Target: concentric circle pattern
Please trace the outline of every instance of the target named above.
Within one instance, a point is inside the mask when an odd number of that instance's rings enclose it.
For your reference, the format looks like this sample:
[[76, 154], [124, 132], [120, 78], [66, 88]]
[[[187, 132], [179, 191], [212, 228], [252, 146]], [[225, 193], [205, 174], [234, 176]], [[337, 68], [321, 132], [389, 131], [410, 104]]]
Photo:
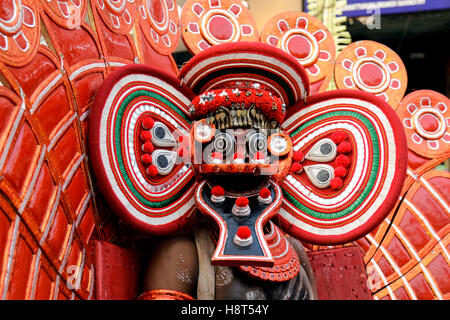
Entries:
[[188, 49], [194, 54], [196, 54], [212, 46], [224, 43], [242, 41], [258, 41], [258, 33], [256, 24], [248, 10], [242, 5], [241, 1], [231, 0], [188, 0], [185, 4], [181, 16], [181, 26], [183, 39]]
[[311, 85], [311, 92], [314, 93], [325, 91], [332, 76], [335, 57], [335, 47], [334, 40], [331, 34], [320, 20], [306, 13], [292, 11], [279, 14], [269, 20], [264, 27], [261, 33], [260, 41], [277, 47], [290, 54], [298, 60], [306, 68]]
[[102, 19], [107, 26], [113, 31], [118, 34], [128, 34], [134, 26], [134, 22], [136, 14], [136, 5], [135, 0], [94, 0], [93, 2]]
[[[152, 233], [161, 234], [177, 230], [185, 224], [192, 215], [195, 206], [193, 195], [196, 183], [193, 172], [189, 164], [179, 161], [169, 170], [162, 175], [157, 173], [149, 175], [144, 165], [150, 161], [159, 166], [166, 167], [167, 161], [171, 161], [170, 157], [163, 157], [159, 160], [159, 155], [170, 154], [173, 149], [161, 144], [159, 149], [154, 138], [163, 139], [167, 136], [173, 135], [188, 136], [191, 123], [186, 113], [190, 102], [176, 87], [176, 79], [171, 79], [171, 85], [158, 77], [160, 73], [156, 70], [136, 65], [119, 69], [109, 77], [100, 89], [100, 95], [93, 110], [92, 121], [99, 124], [98, 128], [91, 133], [91, 152], [95, 165], [94, 171], [102, 183], [103, 191], [109, 198], [117, 212], [122, 218], [138, 228]], [[144, 158], [142, 145], [147, 139], [143, 133], [142, 120], [154, 119], [155, 127], [158, 122], [160, 131], [151, 133], [155, 148], [152, 154], [153, 160]]]
[[381, 98], [387, 102], [395, 109], [403, 97], [405, 93], [407, 85], [407, 74], [405, 66], [399, 56], [389, 48], [379, 43], [372, 41], [365, 40], [353, 43], [344, 49], [338, 56], [335, 67], [335, 76], [336, 86], [340, 89], [355, 89], [371, 93]]
[[12, 65], [18, 66], [27, 63], [33, 56], [36, 51], [39, 44], [40, 34], [40, 21], [36, 3], [32, 0], [9, 0], [11, 1], [2, 2], [0, 12], [0, 59]]
[[178, 45], [180, 32], [179, 31], [179, 18], [177, 5], [175, 0], [140, 0], [138, 7], [141, 27], [147, 40], [158, 53], [165, 55], [171, 54]]
[[[399, 120], [394, 111], [383, 101], [368, 94], [347, 90], [343, 91], [332, 91], [314, 96], [303, 106], [291, 111], [282, 126], [292, 138], [294, 151], [306, 152], [320, 140], [331, 137], [334, 132], [344, 132], [350, 139], [353, 151], [350, 157], [351, 162], [343, 186], [337, 190], [316, 188], [308, 179], [305, 173], [290, 173], [282, 185], [284, 196], [284, 202], [279, 214], [282, 225], [286, 231], [308, 242], [321, 244], [344, 243], [358, 238], [369, 232], [387, 215], [397, 199], [405, 177], [406, 167], [406, 146], [404, 134]], [[330, 165], [336, 167], [340, 159], [336, 158]]]
[[450, 152], [450, 100], [445, 96], [437, 92], [430, 90], [419, 90], [409, 94], [402, 100], [397, 109], [397, 113], [402, 120], [403, 125], [406, 135], [409, 148], [416, 153], [427, 158], [431, 158], [440, 157]]

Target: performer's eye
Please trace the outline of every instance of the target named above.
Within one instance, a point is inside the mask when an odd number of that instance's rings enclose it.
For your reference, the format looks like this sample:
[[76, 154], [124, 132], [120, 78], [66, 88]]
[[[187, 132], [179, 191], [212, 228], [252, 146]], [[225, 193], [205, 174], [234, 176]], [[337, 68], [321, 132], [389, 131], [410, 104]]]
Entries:
[[326, 138], [319, 141], [309, 150], [305, 156], [306, 159], [318, 162], [330, 162], [336, 157], [337, 153], [337, 147], [335, 143], [330, 139]]
[[160, 147], [171, 147], [176, 145], [176, 141], [174, 137], [167, 126], [161, 122], [156, 122], [151, 130], [152, 138], [152, 142], [155, 146]]
[[235, 143], [235, 137], [228, 133], [224, 133], [222, 132], [215, 135], [213, 143], [213, 148], [215, 152], [219, 152], [223, 154], [225, 156], [229, 156], [234, 153]]
[[325, 188], [329, 187], [331, 181], [334, 177], [334, 169], [332, 166], [323, 164], [319, 164], [317, 165], [305, 166], [304, 169], [311, 182], [317, 187], [323, 189], [321, 188]]
[[268, 147], [271, 154], [275, 156], [283, 156], [287, 154], [290, 151], [291, 147], [291, 142], [288, 136], [287, 136], [283, 133], [275, 133], [270, 136], [268, 142]]
[[213, 139], [215, 132], [215, 126], [212, 124], [207, 124], [206, 120], [202, 120], [197, 122], [194, 124], [194, 136], [195, 140], [201, 143], [205, 143], [210, 141]]
[[155, 150], [152, 154], [152, 160], [153, 164], [157, 167], [159, 176], [160, 175], [165, 175], [169, 174], [172, 170], [175, 164], [177, 157], [177, 153], [172, 151], [160, 149], [157, 150]]
[[251, 157], [257, 153], [260, 152], [266, 153], [268, 146], [266, 135], [260, 132], [252, 131], [247, 137], [247, 146]]

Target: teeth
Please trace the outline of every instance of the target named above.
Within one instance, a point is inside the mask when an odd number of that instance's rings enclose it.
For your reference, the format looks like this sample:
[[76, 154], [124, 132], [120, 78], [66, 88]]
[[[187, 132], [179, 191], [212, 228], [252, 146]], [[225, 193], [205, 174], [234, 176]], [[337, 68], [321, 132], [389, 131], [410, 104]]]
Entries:
[[207, 124], [213, 124], [219, 130], [223, 130], [232, 128], [243, 127], [251, 127], [257, 129], [275, 129], [279, 127], [278, 123], [274, 120], [268, 120], [265, 115], [253, 106], [247, 109], [242, 105], [238, 104], [234, 105], [233, 103], [231, 110], [225, 107], [221, 107], [213, 114], [208, 115], [207, 120]]

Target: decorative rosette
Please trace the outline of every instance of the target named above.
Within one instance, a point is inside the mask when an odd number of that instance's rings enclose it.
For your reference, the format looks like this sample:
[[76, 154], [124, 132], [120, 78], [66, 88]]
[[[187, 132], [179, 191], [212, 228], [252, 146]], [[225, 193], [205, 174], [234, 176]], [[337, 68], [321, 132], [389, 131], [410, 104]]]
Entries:
[[175, 0], [138, 0], [139, 5], [138, 5], [140, 21], [140, 25], [147, 40], [157, 52], [163, 55], [167, 55], [172, 53], [178, 45], [180, 32], [179, 29], [179, 22], [178, 9]]
[[407, 95], [401, 102], [397, 109], [397, 113], [401, 118], [406, 135], [409, 149], [422, 156], [429, 158], [439, 157], [450, 152], [450, 100], [443, 95], [431, 90], [418, 90]]
[[229, 42], [246, 41], [258, 41], [258, 32], [254, 21], [249, 11], [243, 5], [241, 1], [233, 0], [188, 0], [184, 5], [181, 16], [181, 24], [183, 40], [189, 50], [194, 54], [196, 54], [212, 46]]
[[0, 10], [0, 58], [7, 63], [16, 66], [20, 66], [26, 64], [34, 55], [39, 44], [40, 36], [40, 25], [39, 16], [36, 3], [32, 0], [12, 0], [2, 3], [2, 10]]
[[118, 34], [128, 34], [131, 30], [133, 28], [136, 14], [136, 5], [135, 0], [93, 0], [93, 3], [95, 6], [105, 24], [114, 32]]
[[381, 98], [387, 102], [395, 109], [403, 97], [405, 93], [407, 85], [407, 76], [406, 69], [400, 57], [388, 47], [376, 42], [366, 40], [353, 43], [345, 48], [338, 56], [335, 66], [335, 78], [336, 86], [340, 89], [356, 89], [371, 93]]
[[260, 41], [277, 47], [290, 54], [298, 60], [305, 68], [308, 74], [312, 93], [322, 92], [326, 89], [332, 77], [335, 55], [335, 46], [333, 37], [320, 20], [308, 14], [301, 12], [291, 11], [278, 14], [267, 22], [262, 31]]

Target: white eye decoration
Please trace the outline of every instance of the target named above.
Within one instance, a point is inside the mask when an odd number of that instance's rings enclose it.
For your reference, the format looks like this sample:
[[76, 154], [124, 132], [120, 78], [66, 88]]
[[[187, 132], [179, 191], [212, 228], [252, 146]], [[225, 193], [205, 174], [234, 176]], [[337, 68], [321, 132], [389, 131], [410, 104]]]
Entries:
[[269, 137], [268, 144], [268, 148], [271, 154], [277, 156], [283, 156], [290, 152], [292, 145], [291, 141], [289, 137], [283, 133], [275, 133]]
[[329, 187], [331, 181], [334, 177], [334, 169], [332, 166], [323, 164], [319, 164], [317, 165], [306, 166], [305, 165], [304, 170], [307, 175], [312, 183], [317, 187], [321, 189], [323, 189]]
[[253, 155], [261, 151], [261, 152], [265, 152], [268, 148], [268, 144], [266, 136], [262, 133], [253, 131], [247, 137], [247, 141], [250, 155]]
[[215, 135], [213, 143], [213, 148], [215, 152], [219, 152], [221, 153], [227, 157], [234, 153], [235, 143], [235, 138], [234, 136], [229, 134], [230, 133], [219, 133]]
[[153, 127], [151, 130], [152, 137], [151, 140], [154, 145], [158, 147], [172, 147], [176, 145], [176, 141], [174, 137], [166, 125], [161, 122], [155, 122]]
[[197, 122], [196, 122], [193, 127], [195, 140], [201, 143], [205, 143], [211, 141], [213, 138], [215, 134], [215, 126], [212, 124], [207, 124], [206, 120], [202, 120]]
[[152, 163], [156, 166], [159, 175], [165, 175], [169, 174], [172, 170], [176, 162], [177, 158], [177, 154], [176, 152], [160, 149], [156, 150], [152, 153]]
[[326, 138], [319, 141], [315, 144], [313, 146], [304, 157], [309, 160], [323, 163], [328, 162], [334, 160], [337, 154], [337, 147], [335, 143], [330, 139]]

